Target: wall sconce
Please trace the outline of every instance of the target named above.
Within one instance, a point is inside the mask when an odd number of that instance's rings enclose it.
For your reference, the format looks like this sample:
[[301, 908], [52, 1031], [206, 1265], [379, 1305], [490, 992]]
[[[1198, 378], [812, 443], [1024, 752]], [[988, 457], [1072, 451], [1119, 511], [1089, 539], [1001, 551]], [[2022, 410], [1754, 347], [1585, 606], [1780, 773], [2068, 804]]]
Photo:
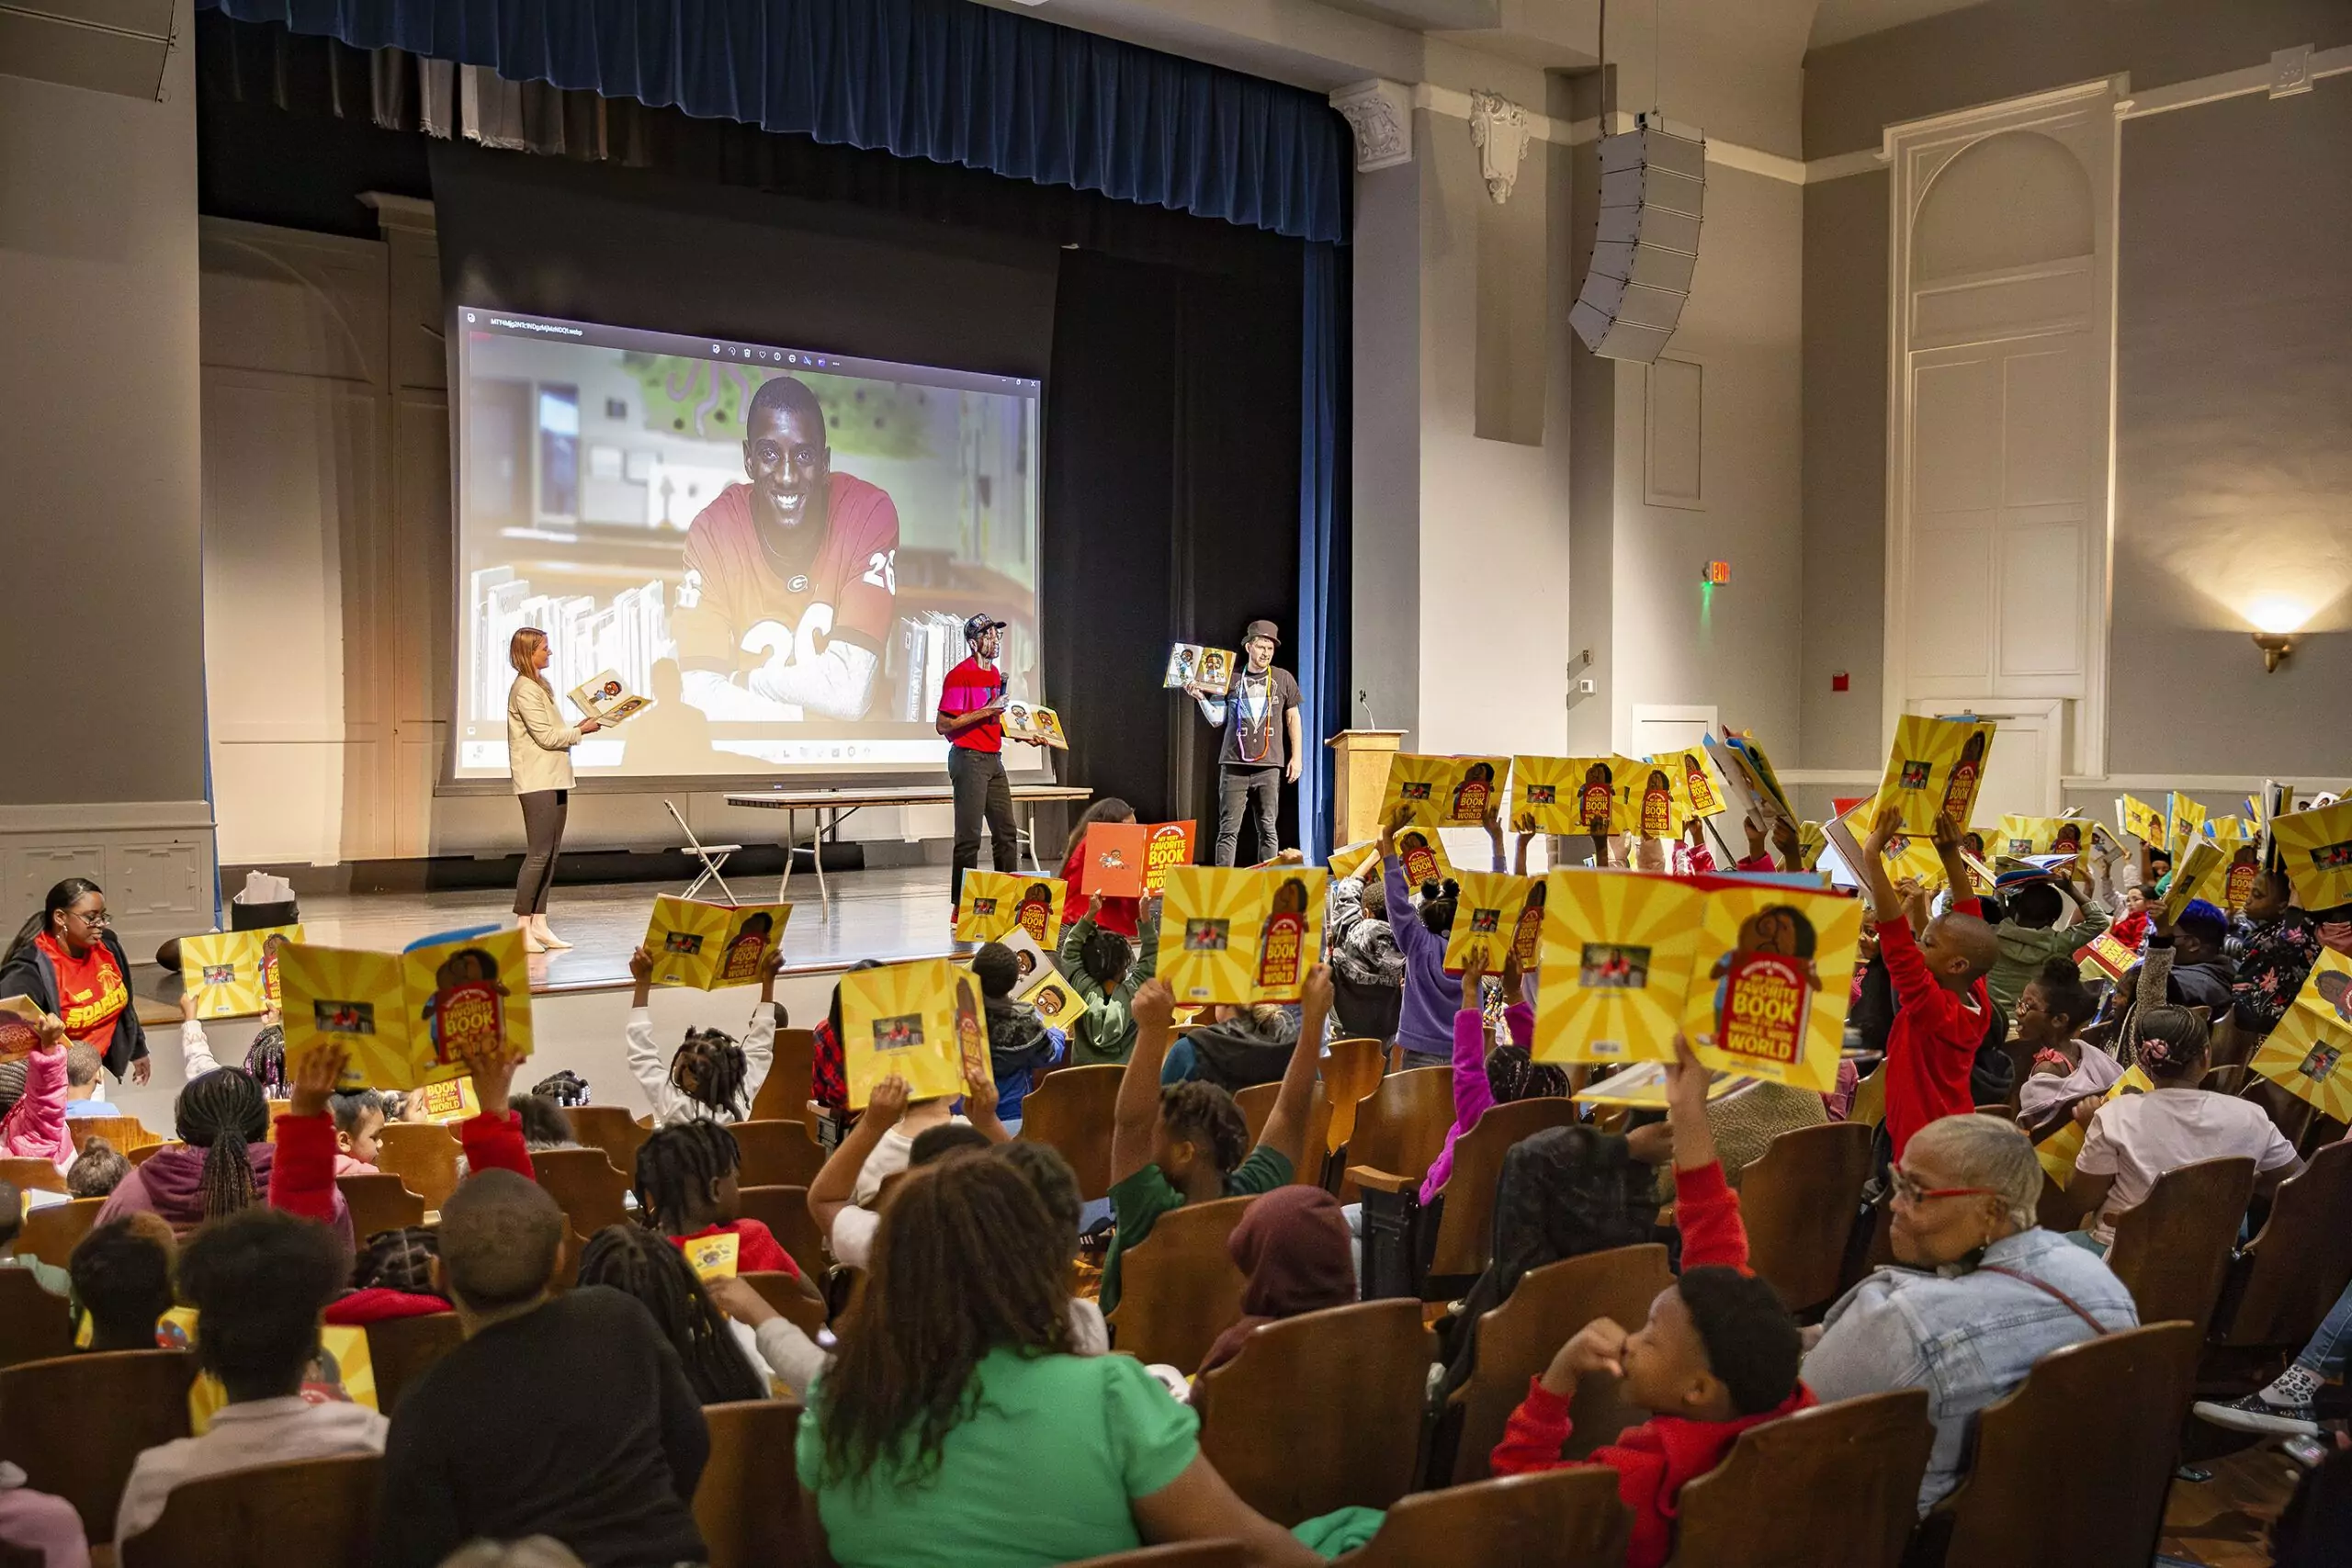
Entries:
[[2288, 634], [2280, 632], [2258, 632], [2253, 634], [2253, 641], [2263, 652], [2266, 672], [2273, 672], [2291, 652], [2291, 639]]
[[2248, 608], [2248, 617], [2255, 623], [2254, 642], [2263, 652], [2266, 672], [2273, 672], [2292, 651], [2291, 636], [2310, 617], [2310, 612], [2302, 604], [2278, 595], [2258, 600]]

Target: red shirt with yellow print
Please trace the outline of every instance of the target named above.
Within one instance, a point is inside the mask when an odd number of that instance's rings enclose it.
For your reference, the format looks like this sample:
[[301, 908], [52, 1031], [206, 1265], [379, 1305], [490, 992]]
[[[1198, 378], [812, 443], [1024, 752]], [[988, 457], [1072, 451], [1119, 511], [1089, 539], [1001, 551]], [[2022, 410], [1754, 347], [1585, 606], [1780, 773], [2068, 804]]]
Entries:
[[56, 1010], [70, 1040], [88, 1044], [105, 1056], [112, 1039], [118, 1020], [131, 1001], [126, 980], [110, 950], [102, 942], [96, 943], [78, 960], [52, 935], [44, 931], [34, 940], [50, 959], [56, 977]]

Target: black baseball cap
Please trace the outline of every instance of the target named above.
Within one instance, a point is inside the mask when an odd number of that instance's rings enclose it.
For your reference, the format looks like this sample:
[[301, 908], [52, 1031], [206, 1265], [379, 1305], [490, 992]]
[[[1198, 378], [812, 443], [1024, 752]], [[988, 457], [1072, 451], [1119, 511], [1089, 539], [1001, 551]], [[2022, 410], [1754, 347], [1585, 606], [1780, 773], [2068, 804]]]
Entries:
[[970, 616], [964, 624], [964, 635], [967, 643], [977, 642], [989, 629], [1005, 627], [1009, 623], [984, 614]]

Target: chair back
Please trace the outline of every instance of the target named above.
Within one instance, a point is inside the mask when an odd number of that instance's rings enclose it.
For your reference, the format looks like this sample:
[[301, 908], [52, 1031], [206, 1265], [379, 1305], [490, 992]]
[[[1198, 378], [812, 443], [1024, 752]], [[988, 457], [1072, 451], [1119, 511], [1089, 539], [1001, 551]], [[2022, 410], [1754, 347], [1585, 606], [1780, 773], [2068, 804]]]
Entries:
[[1404, 993], [1403, 984], [1381, 985], [1351, 981], [1335, 967], [1332, 976], [1334, 989], [1333, 1012], [1340, 1027], [1356, 1036], [1374, 1037], [1385, 1053], [1387, 1043], [1394, 1041], [1400, 1020]]
[[1827, 1303], [1838, 1295], [1840, 1271], [1859, 1209], [1861, 1190], [1871, 1171], [1873, 1128], [1849, 1122], [1795, 1129], [1779, 1134], [1743, 1172], [1739, 1190], [1741, 1218], [1747, 1225], [1752, 1270], [1771, 1284], [1790, 1311], [1801, 1314]]
[[1187, 1371], [1196, 1368], [1219, 1333], [1239, 1319], [1245, 1279], [1227, 1250], [1228, 1240], [1251, 1199], [1242, 1196], [1190, 1204], [1159, 1216], [1143, 1241], [1122, 1251], [1120, 1300], [1110, 1318], [1116, 1348], [1148, 1362], [1164, 1362]]
[[713, 1404], [702, 1407], [709, 1440], [708, 1454], [693, 1498], [693, 1512], [707, 1549], [709, 1568], [796, 1568], [809, 1562], [801, 1521], [802, 1488], [776, 1472], [781, 1457], [791, 1454], [803, 1408], [797, 1400], [765, 1399]]
[[378, 1170], [397, 1175], [409, 1190], [418, 1195], [427, 1211], [437, 1211], [454, 1191], [458, 1182], [457, 1163], [462, 1149], [458, 1139], [445, 1127], [430, 1123], [394, 1122], [385, 1125], [379, 1136]]
[[1536, 1133], [1575, 1123], [1577, 1107], [1566, 1098], [1543, 1097], [1492, 1106], [1469, 1131], [1457, 1139], [1428, 1276], [1437, 1280], [1480, 1273], [1490, 1259], [1493, 1238], [1493, 1204], [1504, 1158], [1510, 1147]]
[[2154, 1558], [2199, 1348], [2199, 1336], [2189, 1324], [2169, 1321], [2086, 1340], [2043, 1356], [2017, 1388], [1979, 1413], [1970, 1472], [1922, 1524], [1923, 1543], [1950, 1533], [1941, 1560], [1955, 1565], [2000, 1563], [2023, 1568], [2144, 1568]]
[[196, 1373], [194, 1358], [184, 1350], [140, 1350], [65, 1355], [0, 1369], [0, 1458], [24, 1469], [28, 1487], [64, 1497], [74, 1506], [92, 1541], [112, 1540], [119, 1500], [134, 1461], [146, 1449], [191, 1435], [187, 1394]]
[[801, 1028], [779, 1028], [775, 1034], [771, 1069], [754, 1095], [750, 1113], [752, 1120], [783, 1120], [807, 1122], [807, 1105], [813, 1096], [814, 1032]]
[[21, 1190], [35, 1190], [63, 1193], [67, 1191], [63, 1176], [50, 1159], [37, 1157], [0, 1156], [0, 1179], [12, 1183]]
[[1258, 1327], [1248, 1336], [1238, 1356], [1205, 1375], [1196, 1398], [1202, 1423], [1201, 1451], [1238, 1496], [1261, 1514], [1286, 1528], [1349, 1505], [1383, 1509], [1410, 1490], [1415, 1472], [1432, 1343], [1417, 1300], [1388, 1299], [1317, 1311]]
[[198, 1562], [209, 1568], [277, 1568], [298, 1563], [307, 1568], [368, 1568], [373, 1549], [381, 1456], [373, 1453], [278, 1461], [186, 1482], [171, 1490], [160, 1518], [148, 1529], [122, 1544], [120, 1568], [175, 1568]]
[[380, 1232], [422, 1225], [425, 1210], [423, 1200], [406, 1188], [399, 1175], [379, 1171], [376, 1173], [339, 1177], [335, 1182], [348, 1207], [354, 1236], [361, 1241]]
[[1620, 1497], [1617, 1473], [1605, 1467], [1556, 1470], [1453, 1486], [1404, 1497], [1389, 1509], [1374, 1540], [1344, 1560], [1351, 1568], [1459, 1568], [1464, 1564], [1507, 1564], [1513, 1568], [1619, 1568], [1624, 1560], [1631, 1515]]
[[1885, 1111], [1885, 1069], [1883, 1060], [1858, 1081], [1847, 1119], [1850, 1122], [1875, 1128], [1883, 1122]]
[[1173, 1543], [1091, 1558], [1069, 1564], [1064, 1568], [1246, 1568], [1252, 1560], [1247, 1549], [1238, 1540], [1215, 1540]]
[[[1301, 1142], [1301, 1153], [1291, 1181], [1292, 1185], [1320, 1186], [1326, 1164], [1325, 1145], [1332, 1110], [1320, 1079], [1313, 1085], [1306, 1131]], [[1248, 1086], [1234, 1096], [1237, 1107], [1242, 1111], [1247, 1126], [1249, 1143], [1253, 1148], [1262, 1135], [1280, 1088], [1279, 1083]]]
[[133, 1167], [142, 1166], [147, 1160], [166, 1148], [178, 1146], [178, 1140], [167, 1140], [142, 1145], [128, 1152], [128, 1157]]
[[593, 1104], [564, 1108], [564, 1113], [571, 1122], [576, 1141], [584, 1146], [603, 1151], [609, 1164], [626, 1176], [633, 1174], [637, 1150], [651, 1133], [639, 1125], [626, 1106]]
[[43, 1288], [31, 1269], [15, 1267], [0, 1267], [0, 1368], [71, 1354], [74, 1327], [69, 1302]]
[[2191, 1323], [2201, 1338], [2213, 1314], [2253, 1190], [2255, 1165], [2250, 1157], [2201, 1160], [2167, 1172], [2156, 1180], [2144, 1201], [2119, 1217], [2106, 1261], [2132, 1293], [2143, 1324], [2178, 1320]]
[[374, 1321], [365, 1326], [379, 1412], [390, 1417], [405, 1391], [424, 1371], [463, 1342], [463, 1332], [454, 1311]]
[[1351, 1143], [1362, 1104], [1378, 1090], [1385, 1074], [1385, 1043], [1379, 1038], [1341, 1038], [1331, 1043], [1321, 1063], [1320, 1078], [1330, 1108], [1322, 1152], [1334, 1156]]
[[824, 1161], [826, 1152], [814, 1142], [801, 1118], [746, 1121], [729, 1124], [740, 1152], [739, 1184], [807, 1187], [812, 1182]]
[[553, 1196], [564, 1212], [573, 1233], [584, 1241], [606, 1226], [623, 1223], [628, 1218], [625, 1201], [629, 1180], [613, 1168], [600, 1148], [543, 1150], [530, 1156], [536, 1181]]
[[[1473, 1374], [1448, 1400], [1461, 1410], [1460, 1437], [1450, 1476], [1455, 1485], [1488, 1478], [1491, 1454], [1532, 1379], [1544, 1372], [1562, 1345], [1587, 1324], [1603, 1315], [1628, 1327], [1646, 1321], [1652, 1301], [1673, 1282], [1663, 1244], [1645, 1244], [1566, 1258], [1528, 1271], [1501, 1305], [1478, 1319]], [[1566, 1457], [1581, 1458], [1593, 1448], [1614, 1441], [1623, 1429], [1642, 1417], [1622, 1395], [1620, 1381], [1599, 1373], [1581, 1381], [1572, 1406], [1573, 1437]]]
[[[1386, 1074], [1373, 1095], [1360, 1105], [1347, 1163], [1367, 1166], [1402, 1177], [1418, 1185], [1442, 1147], [1454, 1120], [1452, 1068], [1428, 1066]], [[1353, 1180], [1344, 1180], [1340, 1194], [1343, 1201], [1355, 1201], [1360, 1194]]]
[[2314, 1332], [2352, 1278], [2352, 1225], [2344, 1222], [2352, 1213], [2352, 1144], [2339, 1141], [2317, 1149], [2305, 1169], [2279, 1185], [2264, 1228], [2245, 1249], [2243, 1288], [2219, 1337], [2224, 1345], [2251, 1347], [2301, 1347]]
[[829, 1320], [825, 1303], [803, 1289], [801, 1279], [783, 1270], [744, 1270], [738, 1276], [761, 1294], [762, 1299], [813, 1338]]
[[[1716, 1469], [1683, 1486], [1678, 1500], [1680, 1519], [1669, 1568], [1897, 1568], [1917, 1520], [1917, 1496], [1933, 1437], [1925, 1390], [1914, 1387], [1820, 1405], [1746, 1430]], [[1792, 1506], [1792, 1499], [1833, 1499], [1823, 1506]]]
[[805, 1186], [738, 1186], [741, 1217], [763, 1224], [808, 1279], [821, 1283], [829, 1268], [822, 1242], [808, 1208]]
[[160, 1136], [147, 1130], [135, 1115], [70, 1117], [66, 1124], [72, 1145], [78, 1153], [88, 1137], [98, 1136], [106, 1138], [111, 1146], [128, 1155], [132, 1149], [159, 1142]]
[[1063, 1067], [1045, 1076], [1023, 1100], [1021, 1139], [1055, 1147], [1073, 1168], [1081, 1201], [1091, 1201], [1108, 1196], [1111, 1139], [1116, 1092], [1125, 1068], [1115, 1063]]
[[15, 1247], [17, 1252], [62, 1268], [67, 1265], [74, 1247], [89, 1232], [107, 1200], [99, 1196], [34, 1208], [26, 1215]]

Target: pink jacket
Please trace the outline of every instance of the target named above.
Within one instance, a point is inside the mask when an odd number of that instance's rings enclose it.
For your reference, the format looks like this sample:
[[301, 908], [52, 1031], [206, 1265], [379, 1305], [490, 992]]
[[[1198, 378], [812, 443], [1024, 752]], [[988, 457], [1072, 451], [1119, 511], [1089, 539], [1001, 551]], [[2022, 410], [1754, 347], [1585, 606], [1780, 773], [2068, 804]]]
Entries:
[[[1431, 1202], [1452, 1174], [1455, 1140], [1474, 1126], [1494, 1101], [1486, 1066], [1483, 1015], [1472, 1008], [1455, 1013], [1453, 1055], [1453, 1091], [1456, 1116], [1437, 1158], [1432, 1162], [1419, 1189], [1419, 1201], [1424, 1206]], [[1532, 1039], [1533, 1010], [1522, 1001], [1512, 1003], [1506, 1010], [1507, 1028], [1512, 1043], [1526, 1047]]]
[[62, 1170], [71, 1164], [75, 1153], [64, 1113], [68, 1097], [66, 1052], [62, 1049], [45, 1053], [37, 1051], [25, 1059], [26, 1076], [24, 1093], [0, 1123], [0, 1148], [9, 1156], [48, 1158]]

